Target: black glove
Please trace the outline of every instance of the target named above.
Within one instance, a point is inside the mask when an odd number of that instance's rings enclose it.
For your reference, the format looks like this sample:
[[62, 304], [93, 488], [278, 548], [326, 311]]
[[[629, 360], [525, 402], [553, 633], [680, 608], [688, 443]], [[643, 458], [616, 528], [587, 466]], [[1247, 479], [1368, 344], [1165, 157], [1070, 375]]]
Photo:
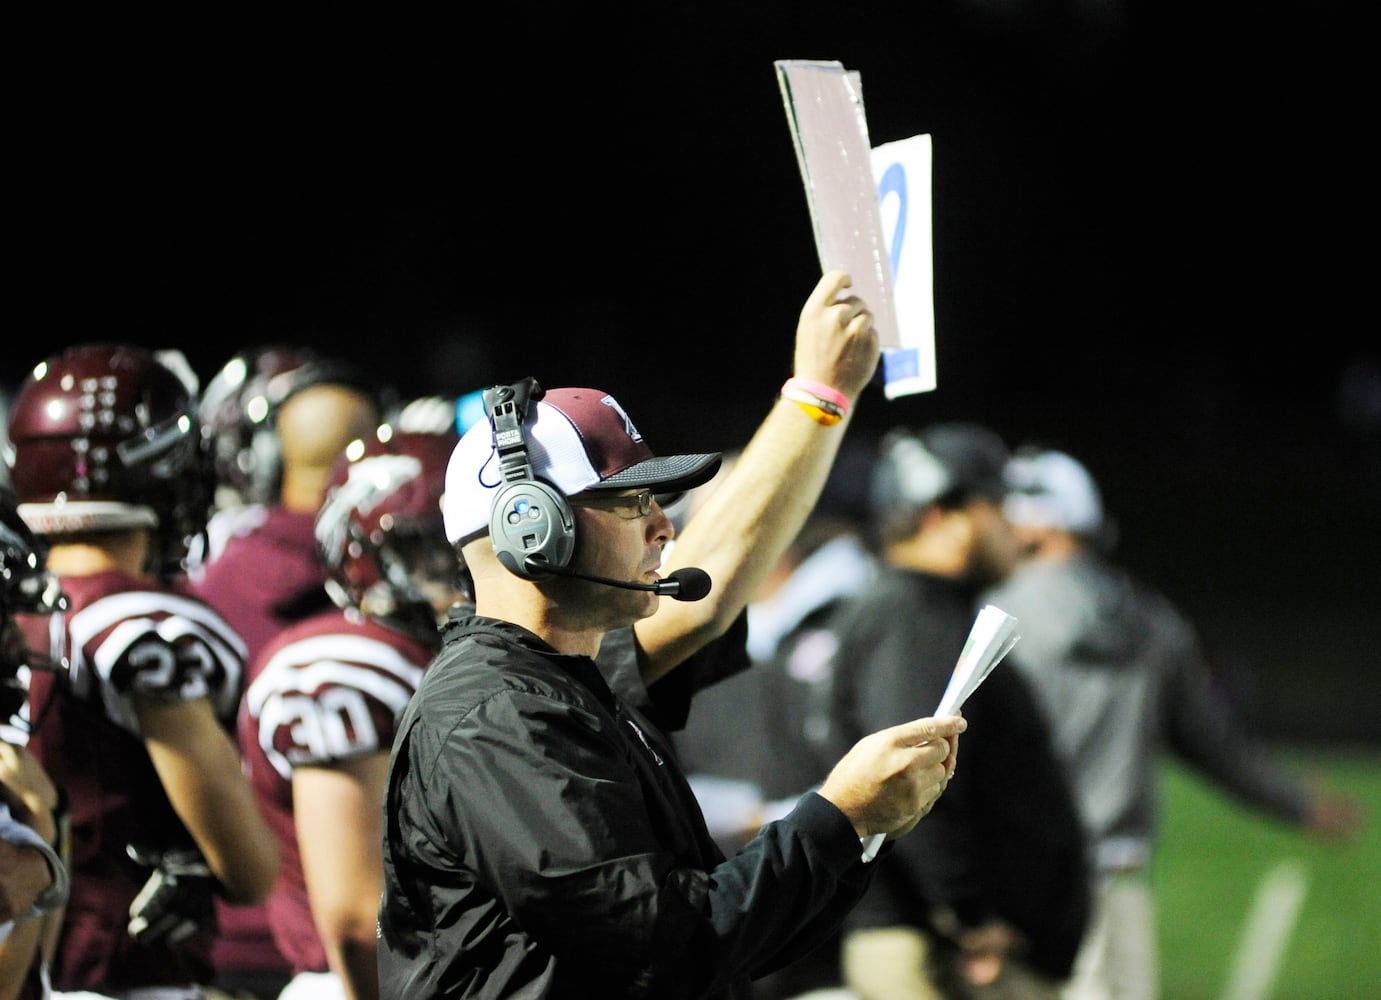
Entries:
[[142, 944], [177, 944], [201, 928], [212, 926], [214, 921], [214, 900], [218, 887], [218, 882], [199, 852], [193, 848], [163, 851], [127, 845], [127, 853], [137, 863], [155, 869], [130, 905], [128, 933]]

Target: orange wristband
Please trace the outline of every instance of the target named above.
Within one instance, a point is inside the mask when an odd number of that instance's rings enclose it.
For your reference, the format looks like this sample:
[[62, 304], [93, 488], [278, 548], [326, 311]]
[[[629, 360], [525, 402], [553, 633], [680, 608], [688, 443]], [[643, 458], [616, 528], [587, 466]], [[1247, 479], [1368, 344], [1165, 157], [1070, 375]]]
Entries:
[[814, 421], [824, 426], [831, 426], [840, 422], [847, 413], [849, 404], [847, 398], [840, 392], [822, 384], [792, 377], [785, 381], [780, 391], [780, 396], [795, 403]]
[[834, 388], [821, 383], [796, 377], [785, 380], [784, 388], [790, 387], [809, 394], [820, 400], [833, 404], [832, 409], [837, 409], [841, 416], [848, 412], [850, 405], [849, 399], [841, 392]]

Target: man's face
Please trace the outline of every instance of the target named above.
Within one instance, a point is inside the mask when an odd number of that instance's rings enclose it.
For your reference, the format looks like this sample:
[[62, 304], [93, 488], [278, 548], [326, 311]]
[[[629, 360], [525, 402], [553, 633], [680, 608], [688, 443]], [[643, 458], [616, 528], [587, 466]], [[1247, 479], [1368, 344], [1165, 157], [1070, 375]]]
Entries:
[[985, 585], [995, 584], [1006, 578], [1016, 566], [1023, 553], [1022, 543], [997, 503], [986, 499], [974, 499], [967, 505], [966, 510], [973, 525], [974, 533], [970, 564], [970, 576], [973, 581]]
[[1037, 554], [1042, 543], [1050, 533], [1050, 529], [1028, 525], [1024, 526], [1014, 524], [1013, 529], [1014, 535], [1017, 540], [1023, 561]]
[[[652, 500], [646, 514], [641, 514], [636, 490], [617, 495], [628, 500], [627, 504], [604, 504], [599, 507], [583, 506], [579, 495], [570, 499], [576, 516], [578, 539], [572, 568], [584, 573], [632, 583], [651, 584], [656, 582], [664, 545], [675, 535], [674, 526], [659, 504]], [[659, 597], [650, 591], [629, 590], [596, 583], [574, 580], [568, 582], [591, 598], [591, 606], [599, 609], [598, 616], [607, 629], [621, 627], [651, 615], [657, 609]]]

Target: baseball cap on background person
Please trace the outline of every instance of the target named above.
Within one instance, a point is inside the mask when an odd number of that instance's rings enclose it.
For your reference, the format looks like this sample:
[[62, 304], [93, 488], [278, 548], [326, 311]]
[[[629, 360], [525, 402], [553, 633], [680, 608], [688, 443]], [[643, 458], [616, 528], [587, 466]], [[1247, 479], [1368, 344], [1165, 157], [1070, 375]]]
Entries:
[[881, 439], [870, 483], [869, 504], [873, 513], [901, 508], [915, 511], [936, 503], [948, 506], [958, 506], [971, 499], [982, 497], [1000, 503], [1008, 492], [1004, 474], [1011, 451], [995, 431], [978, 424], [954, 422], [933, 425], [921, 430], [898, 428], [888, 431]]
[[1069, 532], [1106, 549], [1111, 548], [1115, 540], [1115, 526], [1105, 511], [1100, 490], [1092, 476], [1083, 464], [1065, 452], [1028, 445], [1017, 449], [1007, 467], [1005, 476], [1010, 491], [1004, 502], [1004, 513], [1015, 526], [1027, 528], [1053, 528]]
[[977, 500], [987, 500], [999, 509], [1007, 492], [1004, 471], [1012, 453], [1000, 435], [986, 426], [970, 422], [944, 422], [921, 429], [894, 428], [882, 436], [869, 485], [869, 503], [874, 544], [885, 546], [913, 537], [924, 512], [933, 506], [948, 510], [962, 509]]
[[[535, 386], [522, 425], [531, 477], [568, 497], [584, 493], [649, 489], [658, 494], [679, 493], [709, 481], [719, 469], [720, 453], [656, 456], [619, 403], [606, 391], [590, 388], [560, 388], [545, 390]], [[505, 482], [490, 419], [474, 422], [456, 447], [447, 466], [443, 513], [447, 540], [454, 543], [483, 535], [490, 527], [494, 499]]]

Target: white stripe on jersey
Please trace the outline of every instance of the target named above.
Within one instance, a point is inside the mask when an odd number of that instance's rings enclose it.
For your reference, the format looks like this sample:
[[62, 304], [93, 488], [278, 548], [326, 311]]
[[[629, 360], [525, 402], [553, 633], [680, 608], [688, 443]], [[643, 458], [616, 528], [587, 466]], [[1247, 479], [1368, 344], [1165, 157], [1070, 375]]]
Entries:
[[[269, 658], [246, 694], [245, 709], [255, 726], [257, 742], [269, 763], [284, 781], [290, 781], [295, 766], [314, 765], [387, 750], [368, 707], [371, 700], [397, 718], [406, 706], [425, 672], [390, 644], [356, 634], [332, 634], [309, 637], [289, 644]], [[287, 727], [294, 747], [285, 754], [275, 746], [275, 736], [281, 727]]]
[[313, 691], [327, 682], [357, 688], [374, 696], [397, 712], [401, 712], [419, 683], [425, 668], [415, 664], [389, 644], [357, 634], [333, 634], [311, 637], [288, 644], [270, 658], [246, 694], [247, 711], [257, 716], [267, 698], [276, 693]]
[[74, 646], [79, 648], [94, 636], [122, 619], [142, 617], [158, 614], [176, 616], [200, 626], [217, 645], [229, 648], [235, 657], [243, 661], [248, 654], [245, 642], [223, 617], [203, 601], [161, 591], [127, 591], [98, 598], [69, 619], [69, 628]]
[[[234, 718], [243, 681], [245, 644], [219, 614], [202, 602], [159, 591], [128, 591], [100, 597], [68, 618], [66, 623], [71, 642], [71, 671], [74, 691], [90, 690], [90, 680], [84, 676], [84, 667], [89, 665], [100, 679], [99, 692], [106, 716], [129, 733], [139, 735], [140, 729], [132, 700], [109, 683], [113, 669], [137, 641], [152, 633], [167, 645], [190, 635], [206, 645], [226, 679], [212, 691], [205, 674], [198, 675], [201, 683], [188, 697], [209, 697], [218, 716], [226, 721]], [[84, 657], [85, 644], [111, 626], [115, 627], [95, 651], [95, 662], [87, 664]]]

